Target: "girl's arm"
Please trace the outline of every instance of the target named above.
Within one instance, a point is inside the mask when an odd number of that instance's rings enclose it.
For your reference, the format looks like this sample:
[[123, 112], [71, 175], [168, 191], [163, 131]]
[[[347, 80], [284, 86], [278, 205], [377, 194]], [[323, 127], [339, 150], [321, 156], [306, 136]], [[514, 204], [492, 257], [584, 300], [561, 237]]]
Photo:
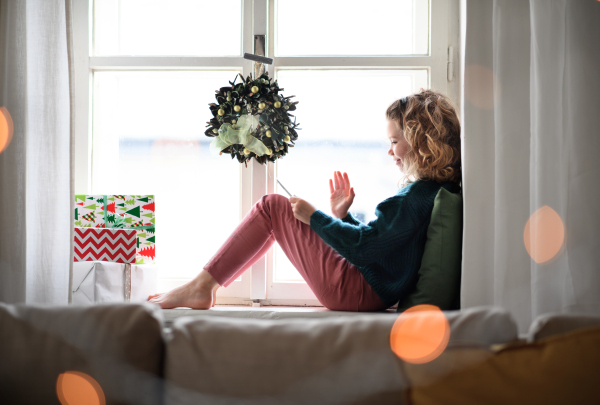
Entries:
[[348, 214], [343, 218], [341, 218], [342, 221], [353, 225], [358, 226], [362, 224], [363, 223], [359, 221], [352, 216], [350, 212], [348, 212]]
[[352, 224], [331, 217], [318, 210], [311, 217], [310, 224], [312, 229], [331, 247], [356, 266], [364, 266], [374, 263], [379, 258], [388, 254], [391, 249], [408, 241], [416, 228], [409, 215], [399, 215], [402, 210], [402, 201], [396, 201], [390, 210], [386, 209], [385, 203], [380, 205], [376, 211], [377, 219], [366, 224]]
[[[310, 218], [310, 226], [323, 240], [354, 265], [360, 267], [374, 263], [411, 239], [430, 216], [433, 206], [433, 200], [439, 187], [432, 188], [428, 186], [419, 191], [413, 188], [412, 193], [418, 194], [416, 199], [405, 192], [399, 194], [386, 200], [377, 206], [376, 213], [377, 218], [367, 224], [354, 224], [331, 217], [318, 210], [313, 213]], [[425, 193], [433, 195], [428, 198], [421, 198]]]

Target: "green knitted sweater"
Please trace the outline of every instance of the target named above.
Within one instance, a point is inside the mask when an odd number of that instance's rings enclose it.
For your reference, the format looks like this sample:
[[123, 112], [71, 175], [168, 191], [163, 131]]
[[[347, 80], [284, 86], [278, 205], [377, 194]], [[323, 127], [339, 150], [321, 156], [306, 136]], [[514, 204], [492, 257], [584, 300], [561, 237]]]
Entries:
[[385, 200], [376, 207], [375, 214], [377, 218], [367, 224], [359, 222], [350, 213], [343, 219], [335, 219], [319, 210], [313, 213], [310, 219], [310, 226], [322, 239], [343, 257], [358, 268], [368, 283], [388, 307], [396, 303], [406, 294], [410, 292], [415, 283], [423, 254], [435, 198], [441, 186], [451, 191], [456, 186], [451, 183], [440, 184], [434, 181], [416, 181], [402, 188], [396, 195]]

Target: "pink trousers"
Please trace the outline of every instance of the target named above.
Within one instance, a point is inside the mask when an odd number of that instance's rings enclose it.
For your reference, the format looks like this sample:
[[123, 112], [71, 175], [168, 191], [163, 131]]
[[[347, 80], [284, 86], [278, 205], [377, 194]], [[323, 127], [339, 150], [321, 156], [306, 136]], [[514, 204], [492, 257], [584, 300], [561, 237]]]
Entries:
[[263, 196], [251, 210], [223, 245], [204, 268], [210, 273], [221, 286], [227, 286], [266, 254], [276, 240], [288, 258], [302, 276], [321, 304], [330, 310], [355, 311], [375, 311], [384, 310], [386, 306], [368, 284], [358, 269], [341, 256], [322, 240], [311, 228], [294, 217], [290, 202], [286, 197], [276, 194]]

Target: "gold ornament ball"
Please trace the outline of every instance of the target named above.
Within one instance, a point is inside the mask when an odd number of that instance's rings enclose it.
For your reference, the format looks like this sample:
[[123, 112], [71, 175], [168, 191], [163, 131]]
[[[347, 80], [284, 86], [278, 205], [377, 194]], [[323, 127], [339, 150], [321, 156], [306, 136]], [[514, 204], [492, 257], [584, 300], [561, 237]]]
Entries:
[[218, 115], [221, 116], [223, 116], [225, 114], [225, 110], [221, 109], [218, 110]]
[[272, 155], [273, 153], [272, 149], [271, 148], [267, 148], [267, 153], [268, 155]]
[[263, 109], [267, 106], [266, 105], [264, 102], [260, 102], [262, 103], [259, 103], [258, 107], [260, 108], [258, 109]]
[[284, 142], [289, 143], [291, 139], [289, 136], [287, 136], [284, 138]]
[[272, 135], [271, 131], [269, 130], [267, 130], [265, 134], [266, 136], [270, 138]]
[[254, 93], [258, 93], [259, 89], [257, 86], [253, 86], [251, 89], [251, 92]]
[[276, 108], [280, 108], [281, 107], [281, 103], [280, 101], [276, 101], [274, 104], [275, 109]]
[[252, 152], [251, 151], [245, 148], [244, 150], [244, 154], [247, 155], [248, 155]]
[[242, 108], [238, 105], [236, 105], [235, 104], [234, 109], [235, 112], [239, 112], [241, 109]]
[[232, 101], [232, 97], [231, 96], [227, 96], [226, 100], [228, 101]]

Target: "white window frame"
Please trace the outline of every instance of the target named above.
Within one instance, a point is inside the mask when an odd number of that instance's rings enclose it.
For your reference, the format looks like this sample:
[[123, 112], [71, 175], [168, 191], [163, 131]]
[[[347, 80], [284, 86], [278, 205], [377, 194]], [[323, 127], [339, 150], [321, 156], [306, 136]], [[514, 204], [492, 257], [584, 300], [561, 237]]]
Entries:
[[[201, 70], [240, 69], [244, 77], [253, 72], [254, 63], [242, 58], [243, 52], [254, 53], [254, 35], [266, 35], [266, 56], [274, 58], [274, 63], [265, 67], [273, 78], [280, 69], [405, 69], [424, 68], [429, 70], [430, 87], [447, 94], [448, 88], [448, 51], [450, 44], [448, 32], [448, 0], [429, 0], [430, 13], [429, 30], [429, 56], [377, 57], [354, 56], [322, 57], [274, 57], [275, 42], [275, 0], [242, 0], [242, 47], [240, 57], [189, 57], [89, 56], [93, 40], [92, 26], [93, 0], [74, 0], [73, 11], [75, 62], [75, 113], [74, 184], [76, 193], [90, 193], [92, 189], [92, 84], [94, 71], [138, 69], [153, 70]], [[243, 275], [241, 282], [234, 282], [226, 289], [219, 289], [217, 304], [239, 304], [260, 303], [264, 305], [320, 305], [305, 283], [273, 283], [273, 249]], [[240, 220], [262, 196], [275, 192], [276, 164], [260, 165], [253, 160], [247, 168], [241, 165], [241, 191]], [[183, 279], [171, 279], [166, 283], [171, 288], [188, 281]]]

